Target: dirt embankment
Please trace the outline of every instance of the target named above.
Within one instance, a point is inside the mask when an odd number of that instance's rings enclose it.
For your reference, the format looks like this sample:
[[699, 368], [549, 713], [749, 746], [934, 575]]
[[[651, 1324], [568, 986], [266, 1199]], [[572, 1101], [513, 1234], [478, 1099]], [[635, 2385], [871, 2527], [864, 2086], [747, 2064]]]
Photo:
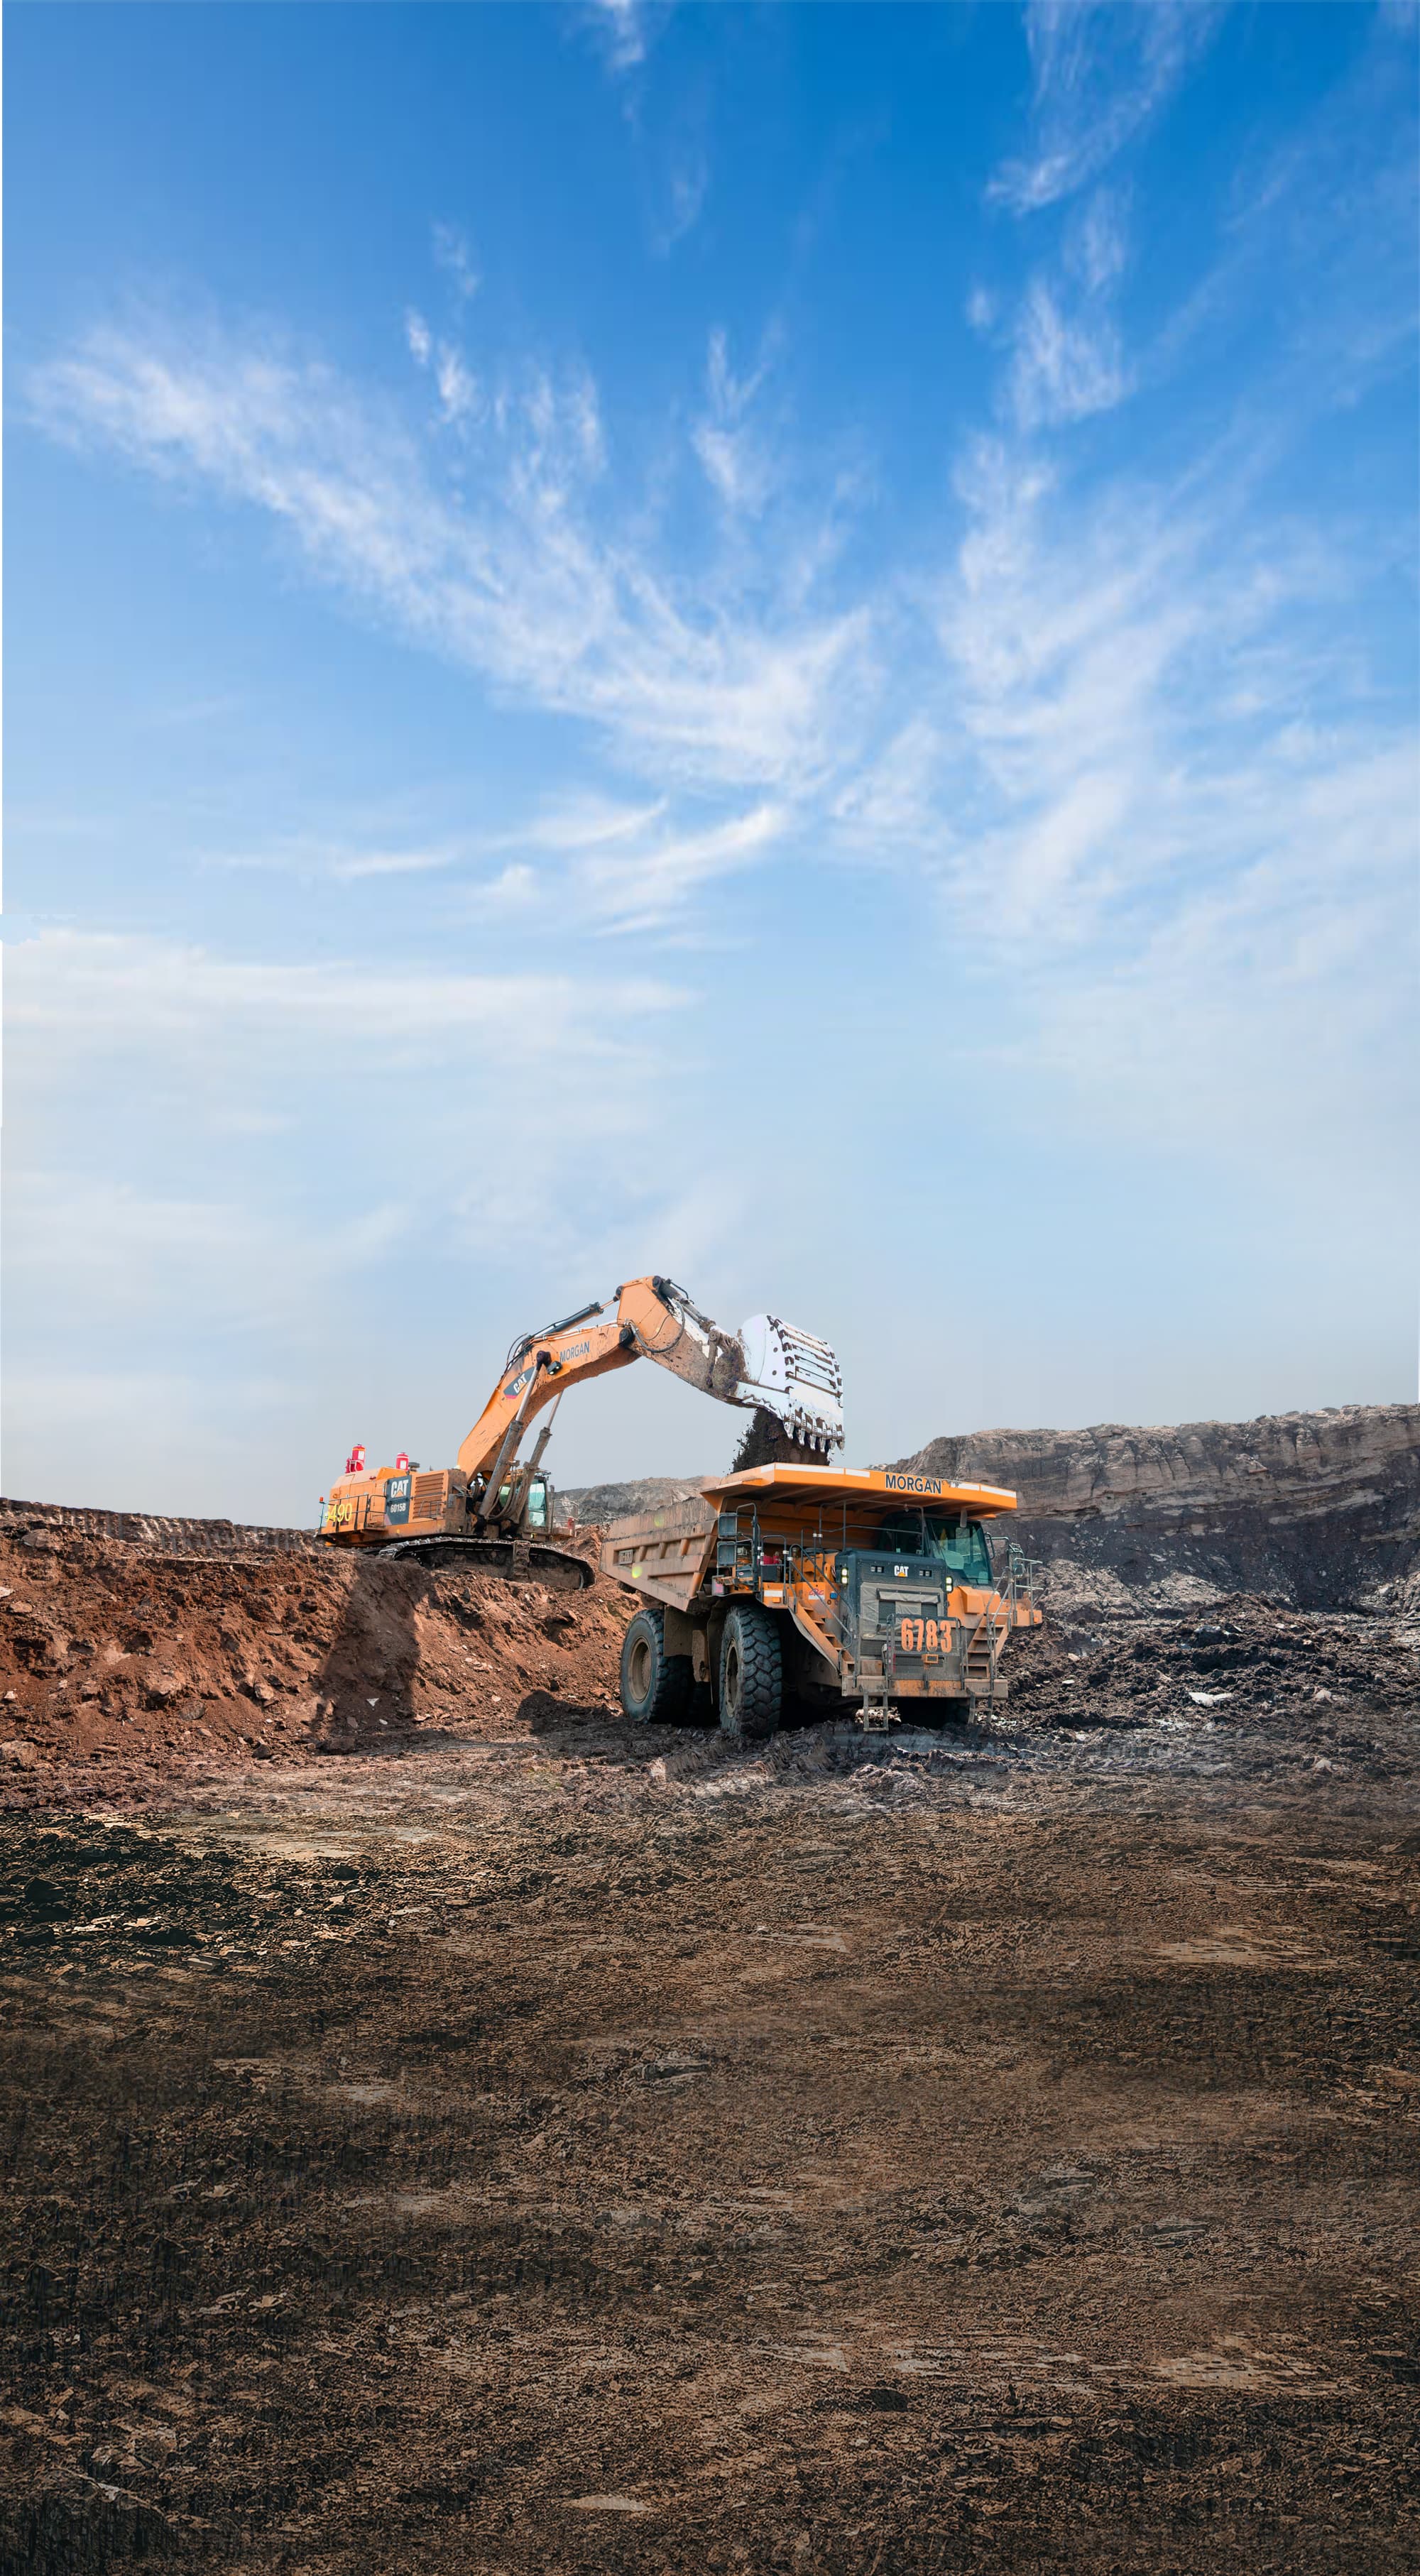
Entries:
[[108, 1796], [184, 1765], [247, 1763], [312, 1749], [342, 1752], [453, 1724], [474, 1732], [536, 1721], [540, 1699], [599, 1709], [614, 1697], [625, 1612], [611, 1587], [557, 1594], [474, 1573], [433, 1575], [406, 1562], [278, 1549], [204, 1553], [193, 1536], [185, 1548], [98, 1536], [45, 1518], [16, 1515], [0, 1531], [0, 1797], [42, 1796], [54, 1789], [56, 1768], [82, 1767], [93, 1791]]

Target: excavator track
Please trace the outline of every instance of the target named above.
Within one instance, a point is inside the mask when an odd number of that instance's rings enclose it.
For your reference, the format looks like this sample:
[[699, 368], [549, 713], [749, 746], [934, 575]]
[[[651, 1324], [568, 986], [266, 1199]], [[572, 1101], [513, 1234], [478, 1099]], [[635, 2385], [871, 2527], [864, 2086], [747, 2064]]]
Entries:
[[520, 1538], [433, 1537], [391, 1541], [376, 1550], [381, 1558], [399, 1557], [438, 1571], [483, 1570], [513, 1582], [540, 1583], [550, 1589], [570, 1590], [591, 1587], [596, 1570], [584, 1557], [571, 1551]]

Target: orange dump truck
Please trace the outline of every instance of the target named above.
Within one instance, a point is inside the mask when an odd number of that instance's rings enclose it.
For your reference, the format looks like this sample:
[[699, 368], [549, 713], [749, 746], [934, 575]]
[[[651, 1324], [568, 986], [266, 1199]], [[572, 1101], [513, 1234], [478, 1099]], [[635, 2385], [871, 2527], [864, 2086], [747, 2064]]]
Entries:
[[639, 1723], [685, 1722], [713, 1710], [723, 1731], [741, 1740], [773, 1734], [788, 1696], [821, 1708], [852, 1701], [864, 1726], [886, 1727], [910, 1704], [914, 1717], [931, 1722], [1007, 1696], [1001, 1663], [1010, 1634], [1042, 1617], [1034, 1598], [1039, 1572], [1009, 1541], [993, 1553], [986, 1526], [1017, 1508], [1014, 1492], [977, 1485], [956, 1485], [912, 1471], [771, 1465], [716, 1479], [688, 1501], [611, 1524], [602, 1548], [602, 1570], [639, 1598], [621, 1656], [621, 1697], [627, 1715]]

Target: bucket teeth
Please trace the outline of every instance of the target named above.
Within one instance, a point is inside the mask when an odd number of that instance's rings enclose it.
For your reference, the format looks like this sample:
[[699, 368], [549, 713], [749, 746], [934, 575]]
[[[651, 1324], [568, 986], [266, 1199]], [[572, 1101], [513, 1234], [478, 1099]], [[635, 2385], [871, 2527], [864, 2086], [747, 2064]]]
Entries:
[[730, 1400], [756, 1405], [777, 1415], [797, 1444], [825, 1457], [842, 1446], [842, 1379], [836, 1355], [827, 1343], [786, 1323], [782, 1318], [766, 1314], [753, 1318], [741, 1327], [740, 1344], [745, 1371]]

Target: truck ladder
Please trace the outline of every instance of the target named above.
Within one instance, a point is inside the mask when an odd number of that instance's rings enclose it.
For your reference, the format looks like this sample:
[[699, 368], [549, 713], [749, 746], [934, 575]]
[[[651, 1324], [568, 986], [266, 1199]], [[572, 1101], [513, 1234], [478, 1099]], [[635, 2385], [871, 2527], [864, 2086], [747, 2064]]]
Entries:
[[1016, 1625], [1016, 1607], [1022, 1597], [1033, 1606], [1035, 1586], [1044, 1569], [1037, 1561], [1028, 1559], [1014, 1543], [1009, 1546], [1005, 1581], [994, 1586], [984, 1608], [965, 1637], [964, 1675], [968, 1682], [985, 1680], [987, 1697], [995, 1697], [1001, 1657], [1007, 1639]]

